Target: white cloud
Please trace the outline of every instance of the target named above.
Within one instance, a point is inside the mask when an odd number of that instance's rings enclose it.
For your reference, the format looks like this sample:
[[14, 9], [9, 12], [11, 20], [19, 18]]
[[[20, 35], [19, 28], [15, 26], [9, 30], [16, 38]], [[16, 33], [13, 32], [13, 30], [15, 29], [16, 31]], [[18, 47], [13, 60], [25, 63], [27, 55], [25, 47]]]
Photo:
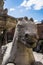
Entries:
[[[32, 8], [31, 6], [33, 6], [33, 8], [34, 10], [40, 10], [41, 8], [43, 8], [43, 0], [28, 0], [28, 1], [27, 0], [24, 0], [21, 4], [20, 6], [25, 7], [26, 9], [29, 9]], [[34, 6], [33, 5], [34, 5]]]
[[21, 14], [23, 11], [23, 9], [20, 9]]
[[34, 20], [35, 24], [42, 23], [40, 21], [36, 20]]
[[9, 12], [10, 11], [15, 11], [15, 8], [10, 8]]

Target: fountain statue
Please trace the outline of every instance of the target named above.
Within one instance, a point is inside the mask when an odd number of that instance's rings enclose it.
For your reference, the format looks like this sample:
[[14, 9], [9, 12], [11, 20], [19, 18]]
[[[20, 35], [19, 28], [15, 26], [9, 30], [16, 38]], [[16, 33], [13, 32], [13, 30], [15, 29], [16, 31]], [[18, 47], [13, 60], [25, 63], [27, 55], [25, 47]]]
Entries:
[[8, 10], [3, 8], [4, 4], [4, 0], [0, 0], [0, 15], [2, 15], [7, 14]]
[[4, 3], [4, 1], [2, 0], [0, 0], [0, 9], [3, 9]]
[[3, 11], [4, 1], [3, 0], [0, 0], [0, 15], [4, 14], [3, 13]]
[[23, 18], [22, 20], [18, 20], [18, 22], [15, 29], [14, 37], [12, 43], [8, 44], [8, 46], [6, 47], [8, 47], [6, 51], [5, 52], [4, 56], [3, 57], [2, 65], [35, 65], [35, 60], [33, 54], [32, 48], [35, 46], [36, 46], [37, 38], [38, 38], [37, 35], [37, 30], [36, 26], [34, 22], [28, 21]]

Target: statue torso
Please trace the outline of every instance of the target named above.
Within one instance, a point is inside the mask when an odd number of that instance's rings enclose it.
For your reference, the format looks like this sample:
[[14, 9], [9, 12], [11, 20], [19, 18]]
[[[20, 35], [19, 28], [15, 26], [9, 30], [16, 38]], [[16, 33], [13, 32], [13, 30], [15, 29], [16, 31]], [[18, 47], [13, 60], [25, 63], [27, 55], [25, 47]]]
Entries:
[[34, 57], [32, 53], [32, 49], [31, 48], [27, 48], [24, 44], [18, 43], [17, 47], [17, 51], [15, 59], [15, 63], [18, 65], [30, 65], [30, 63], [34, 61]]

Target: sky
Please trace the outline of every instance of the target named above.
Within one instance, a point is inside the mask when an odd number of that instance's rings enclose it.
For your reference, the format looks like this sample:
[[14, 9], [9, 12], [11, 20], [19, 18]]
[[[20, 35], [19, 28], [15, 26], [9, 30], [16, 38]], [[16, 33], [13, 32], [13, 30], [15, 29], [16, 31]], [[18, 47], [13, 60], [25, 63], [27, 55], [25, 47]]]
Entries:
[[33, 17], [32, 18], [36, 21], [40, 21], [43, 20], [43, 0], [6, 0], [4, 5], [5, 6], [3, 7], [8, 9], [8, 14], [12, 16], [17, 18], [27, 16], [29, 18]]

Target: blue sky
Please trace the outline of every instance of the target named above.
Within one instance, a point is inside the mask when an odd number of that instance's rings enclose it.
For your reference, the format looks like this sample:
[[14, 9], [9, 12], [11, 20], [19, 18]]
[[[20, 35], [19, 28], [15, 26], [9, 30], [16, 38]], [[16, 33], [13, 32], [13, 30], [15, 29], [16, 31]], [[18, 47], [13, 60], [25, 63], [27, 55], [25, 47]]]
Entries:
[[41, 21], [43, 18], [43, 0], [6, 0], [5, 3], [4, 8], [8, 8], [8, 14], [14, 17], [22, 17], [27, 16], [28, 18], [32, 18], [31, 17], [35, 20]]

